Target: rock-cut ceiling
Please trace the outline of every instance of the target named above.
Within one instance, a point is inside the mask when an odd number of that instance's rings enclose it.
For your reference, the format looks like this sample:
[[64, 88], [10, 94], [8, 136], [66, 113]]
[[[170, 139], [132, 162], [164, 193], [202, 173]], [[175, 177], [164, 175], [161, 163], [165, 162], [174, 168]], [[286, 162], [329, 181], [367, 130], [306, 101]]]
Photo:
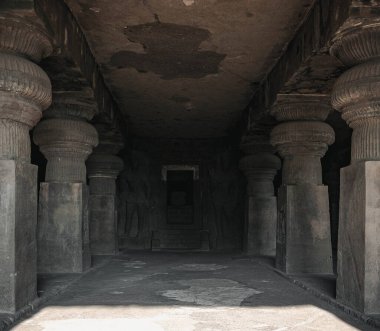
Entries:
[[225, 136], [236, 127], [258, 84], [280, 56], [305, 16], [313, 1], [308, 0], [121, 0], [65, 0], [85, 34], [96, 60], [111, 91], [133, 134], [142, 137], [203, 138]]

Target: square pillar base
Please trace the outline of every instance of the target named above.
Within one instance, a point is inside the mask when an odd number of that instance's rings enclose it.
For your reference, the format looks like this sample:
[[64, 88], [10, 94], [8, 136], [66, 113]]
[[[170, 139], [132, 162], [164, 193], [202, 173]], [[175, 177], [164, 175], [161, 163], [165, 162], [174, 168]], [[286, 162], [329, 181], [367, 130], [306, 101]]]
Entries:
[[38, 239], [38, 273], [80, 273], [90, 268], [91, 264], [91, 258], [89, 244], [88, 217], [88, 189], [86, 185], [81, 183], [41, 183], [40, 188], [40, 194], [37, 237]]
[[90, 195], [89, 202], [90, 228], [90, 246], [92, 255], [114, 255], [117, 251], [117, 238], [116, 223], [117, 219], [116, 214], [116, 200], [114, 195]]
[[380, 314], [380, 161], [367, 161], [351, 165], [341, 170], [340, 205], [340, 213], [338, 243], [338, 257], [337, 300], [366, 314]]
[[277, 215], [277, 198], [273, 196], [274, 197], [248, 197], [248, 216], [246, 232], [246, 253], [250, 255], [263, 256], [270, 256], [274, 257], [276, 253], [276, 237]]
[[284, 185], [279, 188], [278, 207], [277, 242], [276, 253], [276, 267], [287, 273], [328, 274], [333, 274], [332, 261], [332, 252], [330, 226], [328, 191], [328, 187], [321, 185], [300, 184], [296, 185]]
[[37, 256], [35, 235], [36, 231], [37, 215], [37, 166], [12, 160], [0, 160], [0, 211], [1, 215], [0, 220], [0, 312], [9, 313], [14, 313], [29, 303], [36, 298], [37, 275], [36, 260]]

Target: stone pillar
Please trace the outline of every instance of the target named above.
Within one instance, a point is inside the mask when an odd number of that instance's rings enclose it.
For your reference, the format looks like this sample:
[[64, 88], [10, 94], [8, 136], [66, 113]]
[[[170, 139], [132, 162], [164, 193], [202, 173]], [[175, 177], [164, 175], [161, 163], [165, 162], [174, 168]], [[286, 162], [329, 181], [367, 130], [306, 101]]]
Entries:
[[122, 159], [116, 156], [123, 146], [122, 138], [118, 135], [110, 136], [106, 134], [112, 131], [107, 131], [105, 127], [97, 126], [100, 138], [99, 144], [87, 161], [87, 167], [90, 191], [89, 211], [90, 219], [90, 245], [92, 255], [110, 255], [114, 254], [118, 251], [117, 234], [117, 222], [116, 179], [119, 173], [123, 168], [124, 165]]
[[278, 215], [277, 238], [276, 267], [288, 273], [332, 274], [332, 256], [329, 209], [328, 188], [322, 184], [322, 169], [320, 160], [334, 140], [334, 130], [324, 122], [331, 110], [328, 98], [320, 96], [306, 95], [278, 95], [277, 103], [273, 108], [271, 114], [279, 121], [284, 121], [273, 129], [271, 133], [271, 142], [283, 159], [282, 182], [278, 195]]
[[29, 130], [36, 125], [42, 115], [42, 111], [51, 104], [51, 86], [49, 78], [41, 68], [34, 63], [49, 55], [52, 50], [48, 37], [36, 26], [19, 17], [8, 15], [3, 12], [0, 16], [0, 214], [0, 312], [13, 313], [29, 303], [36, 297], [36, 244], [35, 235], [37, 219], [37, 167], [30, 164], [30, 145]]
[[351, 153], [351, 165], [341, 170], [339, 235], [338, 233], [337, 296], [338, 300], [367, 314], [380, 314], [380, 206], [379, 202], [380, 196], [380, 42], [380, 22], [368, 20], [351, 20], [340, 29], [333, 41], [331, 53], [348, 66], [352, 66], [337, 81], [333, 89], [332, 98], [332, 106], [341, 112], [343, 118], [353, 130]]
[[247, 155], [242, 158], [239, 165], [241, 170], [245, 175], [247, 179], [248, 212], [245, 230], [245, 250], [248, 255], [269, 256], [275, 256], [276, 250], [277, 203], [277, 199], [274, 194], [273, 179], [277, 172], [281, 167], [281, 162], [279, 158], [273, 154], [273, 148], [269, 143], [269, 139], [265, 141], [262, 137], [248, 137], [251, 138], [243, 142], [241, 148]]
[[37, 238], [38, 244], [38, 273], [59, 273], [82, 272], [89, 268], [91, 263], [91, 257], [89, 245], [88, 216], [88, 189], [86, 183], [86, 170], [85, 161], [98, 142], [97, 133], [94, 127], [85, 121], [92, 119], [96, 109], [95, 104], [90, 96], [84, 96], [82, 92], [58, 92], [53, 94], [53, 104], [44, 114], [44, 119], [36, 126], [33, 139], [47, 159], [45, 182], [40, 184], [40, 191]]

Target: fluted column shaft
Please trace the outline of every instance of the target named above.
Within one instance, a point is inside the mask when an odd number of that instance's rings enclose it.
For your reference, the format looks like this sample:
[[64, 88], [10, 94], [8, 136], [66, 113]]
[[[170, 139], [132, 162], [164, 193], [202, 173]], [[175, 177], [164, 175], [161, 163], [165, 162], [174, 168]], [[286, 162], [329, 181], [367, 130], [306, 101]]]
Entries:
[[342, 112], [342, 117], [353, 130], [352, 138], [351, 157], [351, 162], [367, 160], [380, 160], [380, 64], [380, 60], [373, 60], [353, 67], [340, 76], [335, 85], [332, 96], [332, 105], [338, 110]]
[[35, 299], [37, 282], [36, 271], [36, 240], [35, 236], [37, 219], [37, 166], [29, 164], [31, 151], [30, 145], [29, 130], [35, 126], [41, 117], [43, 112], [51, 103], [51, 85], [48, 76], [36, 63], [51, 53], [52, 49], [48, 36], [38, 27], [24, 18], [16, 16], [6, 12], [0, 12], [0, 172], [0, 194], [1, 198], [0, 219], [0, 312], [13, 313], [25, 306]]
[[41, 68], [26, 58], [24, 58], [22, 53], [8, 54], [4, 49], [0, 51], [0, 155], [0, 159], [6, 159], [19, 160], [25, 162], [30, 162], [30, 145], [29, 130], [37, 124], [42, 115], [42, 111], [46, 109], [51, 103], [51, 87], [49, 78]]
[[380, 195], [380, 184], [379, 180], [380, 166], [380, 34], [380, 23], [378, 19], [356, 17], [349, 20], [342, 26], [334, 38], [330, 52], [348, 67], [351, 67], [339, 77], [334, 85], [331, 100], [333, 107], [342, 113], [342, 117], [353, 130], [351, 142], [351, 165], [341, 169], [338, 245], [337, 284], [337, 299], [343, 303], [368, 314], [380, 314], [380, 266], [378, 262], [380, 258], [380, 208], [378, 202]]
[[278, 195], [278, 212], [276, 266], [288, 273], [314, 273], [327, 274], [332, 272], [330, 221], [329, 213], [328, 190], [322, 183], [322, 171], [321, 160], [328, 148], [334, 141], [334, 130], [324, 122], [331, 110], [326, 96], [310, 95], [279, 95], [277, 101], [271, 112], [280, 123], [271, 131], [271, 143], [283, 159], [282, 182]]

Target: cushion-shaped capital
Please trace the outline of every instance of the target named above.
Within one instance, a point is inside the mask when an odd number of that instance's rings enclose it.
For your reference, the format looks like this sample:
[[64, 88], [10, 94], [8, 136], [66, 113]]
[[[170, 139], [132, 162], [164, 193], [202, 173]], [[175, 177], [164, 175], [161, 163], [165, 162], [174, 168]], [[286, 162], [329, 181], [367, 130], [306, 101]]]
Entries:
[[343, 63], [348, 66], [350, 66], [369, 61], [380, 57], [380, 22], [370, 19], [358, 19], [356, 20], [348, 20], [340, 29], [333, 40], [332, 45], [329, 52]]
[[300, 121], [296, 122], [286, 122], [278, 125], [271, 131], [271, 143], [278, 151], [282, 157], [297, 155], [306, 155], [322, 157], [327, 150], [328, 146], [334, 142], [335, 138], [334, 130], [328, 124], [321, 122], [313, 122]]
[[0, 52], [2, 51], [21, 55], [35, 62], [40, 62], [41, 59], [49, 56], [52, 52], [52, 47], [50, 39], [43, 29], [31, 22], [29, 22], [23, 17], [19, 17], [9, 13], [0, 13]]

